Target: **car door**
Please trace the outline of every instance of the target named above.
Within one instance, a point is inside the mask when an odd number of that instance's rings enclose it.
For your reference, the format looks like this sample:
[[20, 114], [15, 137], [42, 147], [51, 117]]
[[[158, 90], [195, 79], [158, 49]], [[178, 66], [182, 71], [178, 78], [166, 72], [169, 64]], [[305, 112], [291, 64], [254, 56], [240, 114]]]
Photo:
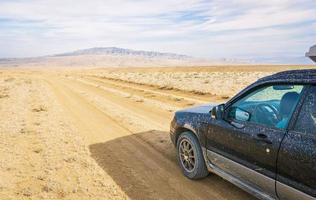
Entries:
[[[293, 109], [288, 113], [287, 118], [290, 118], [300, 96], [299, 96], [303, 89], [301, 85], [267, 85], [254, 88], [240, 97], [225, 110], [225, 118], [213, 121], [209, 126], [207, 134], [207, 156], [211, 163], [233, 176], [237, 178], [247, 185], [271, 197], [276, 198], [275, 186], [276, 172], [276, 164], [279, 147], [282, 140], [286, 132], [286, 123], [279, 127], [278, 113], [282, 106], [280, 104], [284, 96], [290, 93], [297, 93], [297, 98], [295, 102], [291, 104]], [[262, 107], [263, 111], [259, 112], [267, 112], [259, 115], [258, 107]]]
[[307, 199], [316, 199], [316, 86], [312, 86], [308, 91], [301, 108], [298, 112], [296, 121], [286, 135], [281, 145], [277, 166], [278, 171], [277, 182], [277, 193], [280, 199], [298, 199], [302, 200]]

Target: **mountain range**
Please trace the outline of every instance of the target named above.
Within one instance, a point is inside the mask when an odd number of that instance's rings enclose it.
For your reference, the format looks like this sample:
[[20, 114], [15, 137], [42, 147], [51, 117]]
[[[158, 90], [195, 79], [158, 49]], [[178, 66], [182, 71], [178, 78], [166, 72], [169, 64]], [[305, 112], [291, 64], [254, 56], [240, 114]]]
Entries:
[[154, 58], [175, 59], [188, 59], [192, 58], [192, 57], [185, 55], [178, 54], [172, 53], [164, 53], [152, 51], [148, 51], [136, 50], [128, 49], [113, 47], [96, 47], [94, 48], [84, 49], [66, 53], [59, 54], [53, 55], [58, 57], [61, 56], [70, 56], [91, 55], [101, 55], [122, 56], [140, 56], [148, 58]]
[[235, 64], [246, 63], [248, 62], [231, 59], [227, 59], [215, 60], [191, 57], [190, 56], [172, 53], [166, 53], [151, 51], [134, 50], [115, 47], [93, 47], [95, 48], [84, 49], [58, 54], [39, 57], [25, 58], [18, 58], [0, 59], [0, 66], [13, 67], [82, 67], [86, 68], [91, 67], [151, 67], [174, 66], [204, 66], [218, 64]]

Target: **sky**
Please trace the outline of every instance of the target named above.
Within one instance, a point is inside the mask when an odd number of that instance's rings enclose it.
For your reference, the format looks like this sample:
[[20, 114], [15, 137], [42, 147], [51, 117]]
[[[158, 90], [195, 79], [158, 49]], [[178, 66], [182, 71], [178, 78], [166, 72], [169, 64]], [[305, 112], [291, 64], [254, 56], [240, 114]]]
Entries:
[[316, 44], [316, 0], [267, 0], [263, 1], [247, 0], [88, 0], [0, 0], [0, 58], [11, 57], [29, 57], [47, 55], [94, 47], [117, 47], [141, 50], [148, 50], [178, 53], [198, 57], [218, 59], [218, 58], [237, 59], [268, 63], [311, 63], [304, 55], [311, 45]]

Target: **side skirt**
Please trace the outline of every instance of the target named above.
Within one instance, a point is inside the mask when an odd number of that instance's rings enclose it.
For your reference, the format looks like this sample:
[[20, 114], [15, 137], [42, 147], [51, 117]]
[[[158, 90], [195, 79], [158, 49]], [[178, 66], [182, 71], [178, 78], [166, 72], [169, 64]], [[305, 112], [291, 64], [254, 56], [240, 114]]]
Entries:
[[272, 196], [259, 189], [256, 185], [260, 185], [261, 186], [271, 193], [276, 190], [280, 199], [290, 199], [297, 200], [295, 199], [306, 200], [315, 200], [316, 198], [302, 192], [296, 189], [286, 185], [280, 182], [265, 176], [257, 172], [218, 154], [205, 148], [202, 148], [204, 158], [206, 162], [209, 171], [218, 175], [256, 197], [263, 200], [269, 200], [278, 199], [277, 195]]
[[282, 199], [291, 199], [308, 200], [315, 200], [316, 198], [302, 192], [289, 186], [282, 183], [278, 181], [276, 182], [276, 186], [279, 198]]
[[[232, 175], [225, 170], [213, 164], [208, 158], [207, 154], [208, 154], [216, 160], [224, 163], [225, 162], [227, 161], [227, 167], [233, 170], [233, 169], [240, 168], [241, 171], [245, 167], [218, 154], [214, 152], [207, 150], [204, 148], [202, 148], [203, 154], [209, 171], [213, 173], [218, 175], [224, 179], [232, 183], [238, 187], [246, 191], [256, 197], [263, 200], [272, 200], [276, 199], [276, 197], [272, 197], [255, 187], [254, 187], [240, 178], [235, 177], [237, 176]], [[273, 189], [275, 186], [275, 182], [272, 178], [268, 184], [272, 184]]]

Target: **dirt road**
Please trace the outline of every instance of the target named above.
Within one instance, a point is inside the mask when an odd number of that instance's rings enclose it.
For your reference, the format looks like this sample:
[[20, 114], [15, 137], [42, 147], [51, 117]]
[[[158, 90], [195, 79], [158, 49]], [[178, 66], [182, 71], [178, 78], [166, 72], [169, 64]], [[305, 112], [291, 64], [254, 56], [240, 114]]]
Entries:
[[[76, 159], [71, 161], [72, 165], [63, 165], [69, 168], [61, 174], [52, 174], [51, 178], [57, 177], [62, 189], [64, 179], [70, 187], [79, 183], [75, 181], [69, 182], [64, 175], [70, 176], [75, 179], [83, 176], [87, 189], [84, 194], [66, 190], [61, 194], [57, 192], [53, 197], [70, 199], [87, 198], [139, 199], [243, 199], [254, 199], [252, 197], [238, 188], [215, 175], [211, 175], [204, 180], [192, 181], [185, 178], [181, 173], [176, 161], [175, 150], [170, 142], [168, 132], [170, 121], [175, 110], [188, 106], [208, 101], [208, 96], [201, 96], [179, 91], [173, 91], [156, 88], [150, 86], [123, 82], [76, 73], [61, 71], [54, 72], [42, 71], [31, 72], [27, 71], [5, 72], [1, 74], [3, 78], [3, 84], [11, 76], [14, 87], [7, 83], [8, 98], [0, 101], [0, 105], [14, 103], [19, 99], [21, 108], [26, 100], [37, 105], [44, 105], [44, 109], [38, 108], [39, 113], [43, 110], [46, 114], [35, 114], [42, 122], [29, 128], [35, 131], [40, 130], [42, 136], [49, 132], [49, 137], [66, 141], [70, 140], [81, 141], [82, 148], [87, 148], [87, 152], [76, 150]], [[0, 180], [0, 196], [15, 194], [24, 198], [44, 198], [49, 196], [49, 192], [56, 192], [54, 188], [45, 190], [45, 180], [38, 182], [32, 180], [32, 184], [44, 186], [40, 189], [26, 187], [32, 191], [27, 193], [24, 186], [17, 186], [12, 182], [12, 194], [5, 187]], [[25, 180], [33, 177], [36, 170], [40, 171], [47, 167], [40, 154], [38, 158], [34, 158], [34, 162], [41, 162], [40, 166], [36, 165], [28, 167], [29, 172], [21, 179]], [[63, 123], [63, 127], [68, 126], [71, 134], [66, 140], [59, 129], [45, 130], [45, 126], [56, 126]], [[24, 95], [24, 99], [14, 94], [17, 87], [22, 92], [24, 85], [27, 80], [31, 81], [29, 93]], [[6, 116], [13, 124], [14, 117], [21, 118], [28, 113], [17, 112]], [[82, 153], [88, 166], [77, 165]], [[24, 124], [36, 124], [33, 118], [25, 117]], [[41, 99], [43, 92], [50, 93], [42, 99], [42, 103], [34, 103]], [[3, 133], [7, 130], [11, 130], [9, 125], [1, 128]], [[99, 179], [101, 186], [94, 184], [94, 177]], [[57, 146], [63, 149], [67, 153], [69, 148], [65, 146]], [[3, 150], [0, 155], [6, 155], [9, 160], [9, 154]], [[56, 146], [51, 145], [51, 151], [58, 151]], [[71, 167], [77, 169], [76, 174], [71, 173]], [[9, 177], [15, 176], [9, 171], [5, 175]], [[42, 145], [43, 140], [39, 140], [37, 145]], [[106, 196], [101, 196], [101, 193], [110, 193]], [[42, 146], [44, 153], [47, 146]], [[104, 182], [107, 188], [101, 187]], [[57, 106], [59, 111], [53, 111]], [[55, 107], [48, 107], [54, 103]], [[32, 122], [25, 122], [27, 118]], [[17, 81], [23, 78], [24, 82]], [[53, 116], [49, 113], [56, 112]], [[50, 167], [55, 162], [51, 161]], [[58, 159], [52, 155], [52, 159]], [[11, 131], [22, 131], [19, 129]], [[50, 120], [48, 125], [46, 120]], [[6, 111], [2, 109], [1, 113]]]

